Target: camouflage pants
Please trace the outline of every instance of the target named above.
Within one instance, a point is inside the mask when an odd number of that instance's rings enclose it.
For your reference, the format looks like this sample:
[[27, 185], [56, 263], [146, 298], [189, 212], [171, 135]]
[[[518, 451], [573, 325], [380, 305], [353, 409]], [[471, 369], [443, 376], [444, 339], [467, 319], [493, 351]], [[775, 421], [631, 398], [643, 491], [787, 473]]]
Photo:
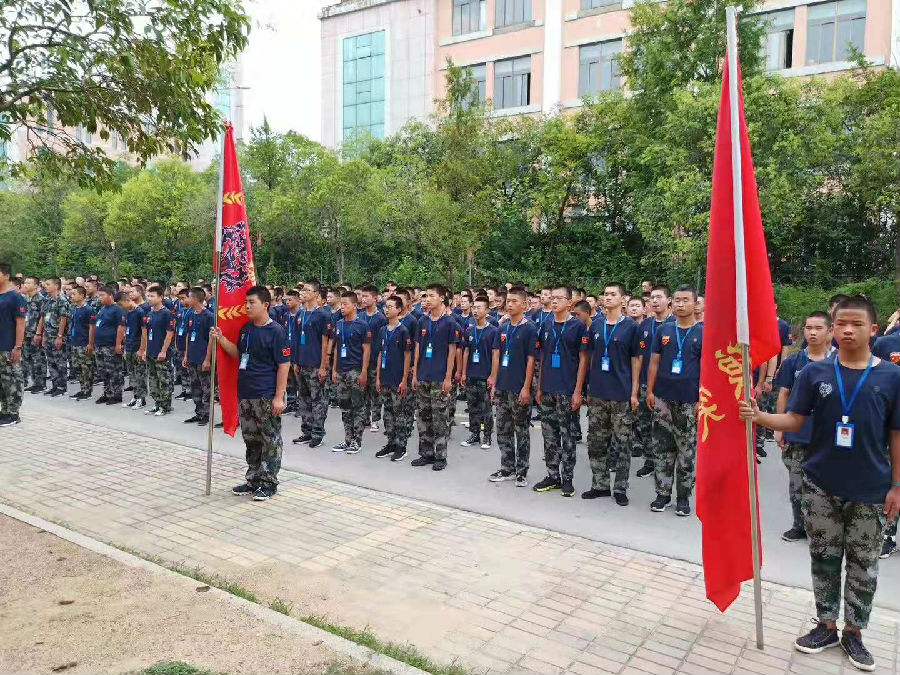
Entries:
[[589, 426], [587, 444], [592, 476], [592, 490], [610, 490], [610, 472], [615, 472], [614, 492], [623, 494], [627, 492], [631, 461], [630, 443], [632, 416], [629, 402], [604, 400], [589, 396], [587, 402]]
[[696, 439], [697, 433], [696, 418], [693, 412], [695, 403], [669, 402], [656, 397], [655, 417], [653, 427], [653, 451], [656, 462], [655, 471], [656, 491], [660, 496], [671, 497], [674, 482], [677, 498], [688, 499], [692, 495], [695, 479]]
[[150, 395], [158, 407], [166, 412], [170, 412], [172, 408], [173, 380], [171, 367], [167, 361], [160, 362], [155, 359], [148, 358], [147, 365], [149, 378], [149, 391]]
[[136, 352], [127, 352], [125, 356], [126, 369], [129, 376], [129, 382], [133, 390], [133, 394], [134, 398], [146, 398], [147, 392], [147, 363], [136, 356]]
[[189, 370], [182, 365], [185, 353], [183, 350], [178, 350], [170, 349], [169, 353], [174, 355], [172, 366], [175, 374], [175, 380], [181, 384], [183, 390], [187, 390], [190, 386], [191, 381], [190, 378]]
[[195, 414], [200, 417], [205, 418], [209, 417], [210, 407], [211, 383], [211, 374], [209, 370], [203, 370], [202, 365], [197, 365], [189, 363], [187, 367], [188, 379], [191, 395], [195, 408]]
[[792, 509], [793, 519], [793, 526], [802, 527], [804, 521], [802, 511], [802, 492], [803, 488], [802, 475], [802, 465], [806, 452], [806, 446], [794, 443], [785, 443], [782, 455], [783, 462], [788, 471], [789, 477], [789, 498]]
[[110, 346], [96, 347], [96, 365], [98, 374], [104, 385], [104, 394], [110, 398], [121, 398], [123, 393], [124, 383], [124, 363], [122, 355], [116, 353], [115, 347]]
[[67, 365], [66, 354], [64, 348], [56, 349], [53, 345], [53, 341], [49, 339], [48, 346], [44, 350], [52, 386], [57, 389], [66, 390], [67, 386]]
[[838, 620], [841, 600], [841, 564], [845, 564], [845, 579], [843, 594], [845, 622], [860, 629], [867, 627], [877, 583], [879, 561], [885, 524], [882, 504], [866, 504], [850, 502], [828, 494], [803, 474], [803, 499], [806, 531], [808, 536], [813, 587], [818, 618], [821, 622]]
[[405, 448], [413, 429], [415, 398], [409, 391], [405, 397], [399, 394], [396, 387], [385, 388], [384, 392], [380, 395], [384, 405], [384, 430], [388, 443], [398, 448]]
[[572, 437], [577, 441], [583, 438], [581, 426], [581, 416], [580, 411], [573, 411], [570, 416], [571, 432]]
[[448, 428], [448, 437], [449, 439], [450, 429], [455, 423], [455, 419], [459, 389], [458, 385], [454, 383], [451, 388], [448, 398], [447, 408]]
[[246, 449], [246, 461], [248, 466], [245, 476], [247, 483], [255, 487], [264, 486], [276, 490], [278, 483], [277, 476], [281, 466], [283, 450], [280, 417], [272, 414], [272, 399], [240, 399], [239, 404], [239, 416], [241, 431]]
[[33, 345], [33, 337], [26, 336], [22, 352], [22, 362], [23, 376], [33, 385], [39, 385], [43, 387], [46, 381], [47, 374], [46, 359], [42, 347]]
[[576, 441], [572, 434], [573, 430], [571, 405], [572, 401], [572, 395], [543, 393], [540, 407], [542, 432], [544, 444], [544, 457], [548, 472], [551, 477], [560, 477], [563, 482], [572, 482], [576, 460]]
[[632, 447], [635, 451], [639, 451], [645, 458], [644, 465], [655, 469], [655, 459], [652, 453], [653, 447], [652, 437], [653, 421], [653, 411], [647, 406], [646, 399], [646, 384], [640, 384], [639, 407], [637, 413], [633, 415], [633, 420]]
[[419, 454], [422, 458], [447, 461], [447, 445], [449, 434], [449, 421], [448, 410], [450, 403], [450, 396], [442, 393], [442, 381], [430, 382], [419, 381], [417, 385], [418, 426], [419, 434]]
[[490, 396], [486, 379], [468, 379], [466, 387], [466, 397], [469, 410], [470, 432], [474, 434], [481, 434], [484, 439], [489, 441], [493, 432], [493, 414]]
[[87, 347], [81, 346], [75, 346], [72, 348], [73, 354], [73, 359], [79, 375], [80, 389], [81, 394], [88, 396], [92, 393], [96, 363], [94, 354], [87, 351]]
[[329, 401], [326, 390], [328, 380], [324, 383], [319, 380], [318, 375], [319, 368], [314, 366], [300, 366], [297, 378], [298, 384], [298, 397], [300, 405], [299, 413], [302, 418], [301, 431], [313, 438], [320, 439], [325, 435], [324, 425], [328, 410]]
[[364, 399], [365, 411], [364, 418], [366, 422], [378, 423], [382, 417], [381, 409], [382, 405], [381, 394], [379, 394], [376, 388], [376, 375], [375, 371], [371, 371], [368, 376], [367, 383], [364, 393]]
[[361, 445], [365, 424], [365, 414], [364, 391], [359, 385], [360, 370], [351, 370], [346, 372], [337, 374], [337, 391], [338, 399], [341, 409], [346, 441]]
[[[777, 391], [773, 390], [772, 392], [761, 394], [758, 403], [759, 409], [764, 412], [775, 413], [775, 406], [777, 399]], [[758, 455], [760, 450], [764, 449], [765, 442], [768, 438], [770, 440], [774, 438], [773, 432], [761, 426], [755, 426], [755, 447]]]
[[530, 406], [523, 406], [518, 402], [519, 392], [497, 391], [496, 396], [496, 408], [497, 442], [500, 449], [501, 469], [506, 472], [514, 473], [520, 477], [526, 477], [529, 468], [530, 450], [529, 416], [530, 412]]
[[299, 384], [297, 376], [292, 365], [288, 373], [288, 379], [286, 385], [286, 398], [288, 403], [296, 405], [298, 402], [298, 392]]
[[7, 415], [18, 415], [23, 398], [24, 388], [24, 377], [21, 362], [14, 365], [10, 351], [0, 352], [0, 413]]

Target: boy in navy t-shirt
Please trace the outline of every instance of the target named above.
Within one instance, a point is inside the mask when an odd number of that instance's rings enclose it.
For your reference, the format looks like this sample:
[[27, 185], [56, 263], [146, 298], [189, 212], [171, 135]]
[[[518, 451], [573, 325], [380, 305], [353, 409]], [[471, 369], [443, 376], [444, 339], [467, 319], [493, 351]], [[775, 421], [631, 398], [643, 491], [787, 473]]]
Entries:
[[26, 324], [26, 299], [11, 282], [11, 267], [6, 263], [0, 263], [0, 426], [10, 426], [20, 422], [19, 411], [23, 397], [24, 383], [21, 361]]
[[186, 347], [181, 365], [187, 371], [191, 397], [194, 404], [194, 415], [184, 421], [187, 423], [196, 423], [202, 426], [209, 423], [211, 387], [211, 368], [212, 343], [209, 339], [209, 331], [215, 324], [214, 316], [204, 305], [205, 293], [201, 287], [194, 287], [183, 301], [187, 315], [185, 329], [185, 341]]
[[[861, 295], [839, 301], [833, 313], [834, 335], [839, 345], [837, 354], [832, 358], [808, 364], [796, 378], [785, 414], [762, 413], [755, 401], [739, 403], [741, 418], [780, 432], [799, 432], [808, 418], [812, 418], [811, 436], [803, 468], [803, 506], [811, 560], [812, 581], [818, 620], [816, 627], [793, 643], [798, 651], [815, 654], [839, 643], [855, 667], [868, 671], [875, 669], [875, 660], [863, 644], [860, 631], [867, 627], [877, 584], [878, 563], [886, 521], [896, 518], [900, 509], [900, 368], [871, 354], [868, 342], [878, 329], [874, 306]], [[845, 625], [839, 637], [836, 623], [841, 609], [842, 566], [846, 576], [843, 591], [843, 612]]]
[[388, 323], [381, 327], [372, 349], [372, 358], [376, 363], [375, 381], [384, 405], [384, 430], [387, 440], [386, 445], [375, 454], [377, 458], [391, 456], [392, 461], [401, 461], [407, 455], [407, 443], [412, 431], [414, 416], [414, 397], [408, 389], [408, 384], [413, 346], [412, 336], [405, 326], [399, 320], [403, 305], [402, 299], [397, 295], [388, 296], [384, 306]]
[[[366, 285], [361, 288], [360, 302], [362, 311], [358, 313], [359, 317], [366, 322], [370, 334], [373, 340], [377, 337], [381, 329], [387, 322], [385, 315], [379, 310], [377, 304], [379, 295], [377, 287], [373, 285]], [[366, 387], [364, 392], [365, 410], [365, 424], [371, 423], [371, 431], [378, 432], [381, 419], [381, 411], [382, 403], [380, 395], [377, 390], [375, 373], [378, 361], [374, 358], [370, 358], [369, 370]]]
[[78, 401], [90, 398], [92, 392], [95, 373], [95, 361], [93, 353], [93, 348], [89, 346], [90, 329], [96, 317], [94, 310], [86, 301], [86, 290], [80, 286], [75, 286], [69, 293], [72, 306], [69, 327], [68, 343], [73, 351], [73, 360], [79, 374], [80, 389], [70, 397]]
[[143, 361], [147, 362], [150, 394], [156, 405], [144, 413], [160, 416], [170, 413], [172, 409], [173, 375], [168, 359], [168, 354], [175, 332], [175, 319], [173, 313], [163, 304], [163, 289], [159, 286], [153, 286], [148, 291], [147, 295], [151, 309], [144, 317], [141, 352]]
[[332, 451], [353, 454], [360, 452], [365, 422], [364, 416], [365, 410], [364, 392], [367, 385], [372, 336], [365, 321], [357, 317], [356, 294], [351, 291], [344, 291], [341, 295], [341, 318], [336, 323], [333, 329], [331, 339], [333, 355], [332, 382], [336, 386], [338, 399], [342, 412], [342, 418], [346, 440], [335, 445]]
[[145, 313], [136, 300], [140, 295], [133, 289], [129, 292], [123, 292], [118, 302], [125, 315], [125, 329], [124, 352], [125, 369], [129, 379], [129, 388], [122, 391], [133, 391], [133, 399], [127, 403], [123, 403], [123, 407], [135, 409], [146, 406], [147, 384], [147, 363], [138, 356], [141, 350], [142, 332]]
[[270, 319], [269, 312], [272, 296], [264, 286], [254, 286], [247, 290], [245, 305], [249, 321], [241, 328], [236, 344], [226, 339], [219, 328], [210, 328], [210, 337], [218, 342], [226, 353], [238, 362], [238, 376], [237, 389], [241, 432], [246, 448], [247, 469], [244, 483], [233, 488], [232, 493], [239, 496], [251, 495], [255, 501], [266, 501], [276, 494], [283, 451], [281, 432], [281, 416], [286, 406], [285, 394], [291, 355], [291, 349], [282, 326]]
[[330, 308], [317, 306], [322, 294], [318, 281], [304, 282], [301, 294], [303, 305], [298, 312], [292, 346], [292, 360], [298, 383], [299, 413], [302, 419], [300, 436], [291, 441], [295, 444], [308, 444], [312, 448], [320, 446], [325, 434], [324, 424], [327, 416], [329, 402], [327, 393], [330, 382], [330, 353], [328, 345], [332, 328]]
[[115, 301], [117, 292], [112, 286], [104, 286], [99, 291], [100, 309], [96, 316], [96, 320], [90, 330], [90, 345], [95, 354], [98, 375], [104, 384], [104, 393], [95, 402], [110, 405], [122, 402], [124, 382], [123, 346], [125, 334], [125, 315]]
[[482, 449], [490, 449], [493, 429], [493, 414], [487, 382], [492, 370], [494, 339], [499, 330], [487, 322], [488, 300], [486, 296], [480, 296], [474, 300], [473, 311], [476, 323], [466, 328], [463, 337], [462, 367], [460, 383], [465, 390], [470, 419], [469, 426], [470, 436], [460, 444], [465, 447], [480, 444]]

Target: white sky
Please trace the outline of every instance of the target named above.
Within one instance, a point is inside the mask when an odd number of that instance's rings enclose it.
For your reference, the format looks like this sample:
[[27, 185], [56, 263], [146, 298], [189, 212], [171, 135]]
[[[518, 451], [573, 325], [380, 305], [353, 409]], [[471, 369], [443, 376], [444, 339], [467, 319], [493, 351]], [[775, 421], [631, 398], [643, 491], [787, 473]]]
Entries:
[[265, 116], [275, 131], [282, 132], [293, 130], [304, 134], [314, 140], [320, 140], [321, 84], [320, 25], [317, 14], [321, 7], [328, 4], [335, 4], [338, 0], [248, 0], [245, 5], [251, 16], [253, 23], [248, 46], [243, 56], [244, 80], [245, 132], [249, 138], [249, 127], [259, 125]]

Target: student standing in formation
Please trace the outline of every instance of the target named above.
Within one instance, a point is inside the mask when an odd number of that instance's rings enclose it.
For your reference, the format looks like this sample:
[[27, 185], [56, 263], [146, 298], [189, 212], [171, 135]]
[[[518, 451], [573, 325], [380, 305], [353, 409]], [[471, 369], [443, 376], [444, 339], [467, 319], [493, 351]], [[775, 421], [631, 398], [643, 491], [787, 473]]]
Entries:
[[22, 290], [26, 299], [26, 307], [25, 340], [23, 344], [22, 361], [23, 372], [26, 382], [30, 381], [29, 393], [39, 393], [44, 390], [46, 381], [47, 373], [45, 357], [40, 345], [40, 339], [36, 335], [43, 312], [43, 296], [40, 292], [41, 282], [37, 277], [29, 276], [24, 278]]
[[465, 447], [480, 444], [482, 449], [490, 449], [493, 429], [493, 414], [487, 381], [491, 373], [492, 365], [493, 346], [498, 329], [487, 322], [488, 300], [486, 296], [480, 296], [474, 300], [474, 310], [475, 324], [466, 329], [463, 339], [462, 366], [460, 385], [464, 388], [469, 412], [469, 424], [470, 436], [460, 444]]
[[530, 455], [530, 439], [528, 418], [531, 404], [531, 389], [535, 367], [538, 329], [533, 322], [526, 319], [523, 314], [526, 300], [526, 294], [523, 287], [514, 287], [508, 292], [507, 301], [508, 321], [495, 332], [492, 347], [492, 368], [488, 383], [491, 397], [496, 400], [497, 443], [500, 449], [501, 468], [489, 476], [491, 483], [515, 479], [517, 487], [526, 487]]
[[176, 400], [189, 400], [191, 397], [189, 376], [183, 364], [187, 346], [187, 335], [191, 312], [191, 304], [189, 298], [189, 290], [184, 286], [183, 282], [179, 282], [176, 286], [176, 303], [173, 312], [176, 323], [176, 330], [173, 348], [170, 352], [175, 383], [181, 384], [181, 392], [176, 396]]
[[[891, 331], [886, 330], [886, 334], [876, 341], [872, 350], [875, 356], [885, 361], [900, 365], [900, 333], [895, 330]], [[880, 558], [885, 559], [889, 557], [897, 550], [896, 538], [898, 526], [898, 519], [895, 518], [886, 525], [884, 540]]]
[[[840, 643], [854, 667], [867, 671], [875, 670], [875, 660], [862, 642], [861, 631], [867, 627], [877, 583], [878, 563], [886, 520], [897, 518], [900, 507], [900, 368], [871, 354], [868, 342], [878, 329], [874, 307], [861, 295], [841, 301], [833, 312], [834, 333], [839, 345], [835, 357], [807, 365], [795, 380], [785, 414], [762, 413], [755, 401], [739, 403], [742, 418], [780, 432], [799, 432], [808, 418], [812, 418], [812, 435], [803, 466], [803, 504], [818, 622], [815, 628], [794, 642], [796, 650], [815, 654]], [[843, 593], [845, 625], [839, 637], [836, 623], [840, 613], [842, 565], [846, 568]]]
[[357, 317], [356, 294], [351, 291], [344, 291], [341, 296], [341, 318], [334, 327], [331, 339], [333, 346], [333, 357], [332, 380], [337, 389], [337, 396], [342, 412], [345, 440], [333, 446], [333, 452], [344, 452], [349, 455], [360, 452], [365, 424], [365, 409], [364, 392], [367, 385], [369, 360], [372, 339], [365, 321]]
[[[288, 340], [292, 347], [292, 359], [296, 359], [296, 333], [298, 329], [299, 310], [301, 305], [300, 292], [294, 289], [290, 289], [282, 295], [284, 304], [281, 310], [276, 311], [271, 309], [269, 313], [271, 318], [282, 326]], [[297, 417], [302, 417], [300, 412], [298, 399], [299, 395], [297, 375], [293, 367], [289, 371], [286, 394], [287, 398], [286, 413], [295, 412]]]
[[[826, 312], [812, 312], [804, 321], [803, 333], [807, 344], [806, 348], [795, 354], [788, 356], [781, 366], [775, 384], [778, 388], [776, 410], [780, 415], [786, 412], [791, 391], [797, 378], [806, 365], [826, 359], [831, 353], [832, 329], [832, 319]], [[791, 433], [774, 432], [775, 442], [782, 448], [782, 457], [789, 474], [789, 497], [793, 516], [792, 527], [782, 534], [784, 541], [797, 541], [806, 538], [802, 509], [802, 463], [805, 459], [812, 434], [812, 419], [807, 419], [800, 431]], [[761, 434], [763, 430], [758, 428], [757, 435]]]
[[100, 309], [96, 316], [96, 320], [90, 328], [89, 347], [95, 356], [98, 376], [104, 384], [104, 392], [95, 402], [110, 405], [122, 402], [124, 382], [123, 346], [125, 334], [125, 317], [120, 307], [115, 301], [117, 292], [114, 287], [106, 286], [99, 291]]
[[457, 347], [460, 337], [459, 327], [452, 315], [445, 313], [444, 287], [439, 284], [431, 284], [426, 288], [425, 305], [428, 312], [418, 323], [418, 332], [416, 336], [415, 361], [412, 384], [417, 397], [419, 434], [419, 457], [410, 463], [414, 466], [432, 465], [433, 471], [440, 471], [447, 467], [447, 444], [449, 436], [449, 415], [448, 411]]
[[143, 325], [145, 314], [144, 310], [135, 302], [135, 298], [141, 296], [132, 288], [130, 295], [124, 293], [120, 294], [119, 304], [125, 314], [125, 340], [124, 345], [125, 355], [124, 360], [129, 379], [129, 386], [134, 395], [131, 402], [123, 403], [123, 407], [137, 409], [146, 406], [147, 374], [147, 366], [145, 361], [140, 358]]
[[646, 310], [643, 298], [639, 297], [632, 297], [627, 304], [627, 316], [636, 322], [640, 327], [646, 316]]
[[655, 471], [657, 454], [654, 447], [653, 432], [654, 419], [652, 410], [647, 401], [647, 375], [656, 334], [664, 324], [675, 322], [670, 312], [670, 289], [664, 285], [655, 285], [650, 292], [650, 315], [640, 324], [640, 346], [642, 350], [642, 357], [640, 391], [640, 403], [633, 437], [632, 450], [640, 449], [645, 458], [644, 465], [635, 473], [639, 477], [651, 476]]
[[186, 331], [186, 350], [181, 364], [188, 376], [190, 392], [194, 405], [194, 415], [184, 421], [186, 423], [196, 423], [201, 426], [209, 423], [211, 389], [211, 372], [212, 343], [209, 339], [210, 330], [215, 323], [213, 314], [204, 307], [205, 294], [202, 288], [192, 288], [184, 301], [186, 310], [188, 313]]
[[173, 314], [163, 303], [163, 289], [159, 286], [153, 286], [148, 291], [150, 310], [144, 317], [141, 349], [142, 359], [147, 363], [150, 394], [155, 403], [155, 407], [144, 412], [149, 415], [163, 416], [171, 412], [173, 387], [172, 372], [168, 362], [168, 352], [172, 345], [175, 329], [175, 320]]
[[583, 373], [582, 363], [586, 363], [588, 343], [587, 331], [583, 323], [570, 315], [571, 291], [567, 286], [558, 286], [552, 289], [551, 301], [554, 315], [544, 323], [538, 339], [541, 361], [538, 380], [537, 399], [541, 412], [544, 457], [548, 475], [532, 487], [537, 493], [561, 488], [564, 497], [574, 496], [573, 477], [576, 460], [576, 442], [573, 436], [572, 413], [579, 411], [582, 401]]
[[627, 492], [631, 461], [630, 441], [633, 411], [637, 411], [641, 366], [640, 329], [632, 319], [623, 315], [624, 286], [618, 282], [605, 286], [603, 300], [606, 314], [593, 322], [589, 336], [590, 354], [590, 375], [588, 379], [588, 453], [593, 478], [591, 488], [581, 495], [585, 499], [610, 496], [610, 472], [616, 471], [612, 493], [618, 506], [628, 506]]
[[376, 366], [375, 378], [376, 386], [384, 404], [384, 430], [387, 442], [383, 448], [376, 453], [376, 458], [390, 456], [392, 461], [400, 461], [406, 457], [408, 440], [411, 434], [414, 420], [414, 401], [408, 385], [413, 347], [412, 335], [400, 321], [400, 314], [404, 305], [400, 296], [390, 295], [385, 303], [385, 312], [387, 316], [387, 324], [381, 327], [372, 351]]
[[690, 286], [680, 286], [675, 292], [673, 304], [676, 321], [659, 327], [654, 340], [647, 381], [647, 404], [654, 412], [653, 437], [656, 462], [655, 476], [657, 496], [650, 507], [653, 512], [662, 512], [670, 505], [673, 482], [676, 488], [676, 515], [687, 516], [691, 514], [690, 499], [694, 487], [697, 431], [696, 408], [699, 396], [699, 384], [703, 326], [696, 321], [695, 310], [696, 293]]
[[19, 414], [24, 391], [24, 381], [21, 364], [23, 347], [25, 336], [26, 312], [26, 304], [24, 296], [11, 283], [11, 268], [9, 264], [0, 263], [0, 427], [17, 424], [20, 420]]
[[291, 350], [283, 328], [269, 317], [270, 295], [265, 286], [254, 286], [247, 290], [245, 303], [248, 320], [241, 329], [236, 344], [225, 338], [220, 328], [210, 328], [210, 337], [221, 345], [224, 351], [238, 362], [238, 389], [240, 429], [246, 448], [247, 469], [244, 482], [232, 489], [232, 493], [239, 496], [251, 495], [255, 501], [266, 501], [276, 494], [283, 451], [280, 417], [286, 406], [285, 397]]
[[[377, 359], [371, 357], [365, 392], [364, 391], [365, 409], [364, 415], [366, 424], [371, 423], [370, 431], [378, 432], [381, 419], [381, 410], [382, 402], [376, 386], [376, 380], [375, 373], [377, 365]], [[361, 317], [367, 324], [369, 334], [374, 337], [380, 333], [381, 329], [387, 322], [386, 316], [377, 309], [378, 289], [372, 285], [366, 285], [361, 288], [361, 306], [363, 310]]]
[[302, 418], [301, 435], [293, 440], [293, 444], [308, 444], [312, 448], [320, 446], [325, 434], [324, 425], [328, 409], [327, 384], [330, 380], [330, 361], [329, 336], [332, 330], [331, 311], [327, 308], [317, 307], [321, 297], [319, 282], [306, 282], [303, 286], [302, 295], [303, 307], [299, 310], [292, 348], [292, 358], [298, 382], [299, 412]]
[[44, 393], [53, 397], [64, 394], [67, 388], [66, 365], [66, 359], [63, 347], [63, 338], [66, 332], [68, 321], [68, 304], [64, 296], [60, 293], [61, 283], [60, 278], [51, 278], [46, 281], [47, 296], [44, 300], [42, 308], [43, 313], [36, 331], [36, 337], [40, 336], [50, 376], [52, 388]]
[[89, 340], [91, 327], [96, 318], [93, 308], [86, 303], [86, 293], [84, 288], [76, 285], [70, 292], [73, 307], [70, 314], [69, 337], [69, 345], [72, 350], [74, 364], [79, 374], [80, 389], [70, 397], [76, 400], [83, 400], [91, 398], [95, 372], [95, 363], [93, 351]]

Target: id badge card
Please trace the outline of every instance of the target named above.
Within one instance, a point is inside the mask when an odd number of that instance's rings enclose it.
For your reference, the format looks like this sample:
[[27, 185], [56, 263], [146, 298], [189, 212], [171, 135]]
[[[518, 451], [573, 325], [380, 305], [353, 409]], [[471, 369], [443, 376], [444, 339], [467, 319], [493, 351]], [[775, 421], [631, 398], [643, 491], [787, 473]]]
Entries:
[[610, 371], [610, 359], [607, 355], [601, 358], [601, 371], [606, 372]]
[[178, 330], [178, 335], [179, 337], [183, 336], [184, 332], [184, 328], [182, 325]]
[[343, 359], [347, 358], [347, 349], [346, 345], [342, 345], [341, 348], [340, 353], [340, 357]]
[[153, 340], [153, 331], [151, 328], [148, 332], [148, 340], [151, 341]]
[[501, 364], [503, 368], [509, 367], [510, 359], [509, 352], [507, 351], [503, 353]]
[[305, 345], [306, 343], [306, 339], [305, 332], [301, 332], [300, 342], [299, 340], [300, 345]]
[[246, 370], [249, 362], [250, 357], [249, 353], [245, 353], [241, 355], [239, 367], [240, 370]]
[[102, 327], [101, 326], [103, 321], [98, 319], [95, 324], [96, 328]]
[[558, 353], [553, 353], [551, 357], [551, 367], [556, 369], [561, 368], [561, 355]]
[[433, 347], [431, 343], [428, 343], [426, 347], [425, 354], [425, 358], [427, 359], [431, 359], [433, 354]]
[[671, 374], [681, 374], [682, 371], [683, 361], [682, 359], [677, 358], [672, 361]]
[[847, 421], [848, 417], [844, 417], [842, 422], [836, 422], [835, 443], [835, 447], [843, 449], [853, 449], [854, 437], [855, 425]]
[[382, 352], [381, 362], [381, 366], [382, 370], [386, 369], [387, 365], [386, 353]]
[[192, 331], [190, 336], [190, 340], [191, 342], [195, 342], [196, 338], [196, 331]]
[[475, 364], [479, 364], [480, 362], [480, 354], [478, 351], [474, 351], [472, 357], [472, 363]]

